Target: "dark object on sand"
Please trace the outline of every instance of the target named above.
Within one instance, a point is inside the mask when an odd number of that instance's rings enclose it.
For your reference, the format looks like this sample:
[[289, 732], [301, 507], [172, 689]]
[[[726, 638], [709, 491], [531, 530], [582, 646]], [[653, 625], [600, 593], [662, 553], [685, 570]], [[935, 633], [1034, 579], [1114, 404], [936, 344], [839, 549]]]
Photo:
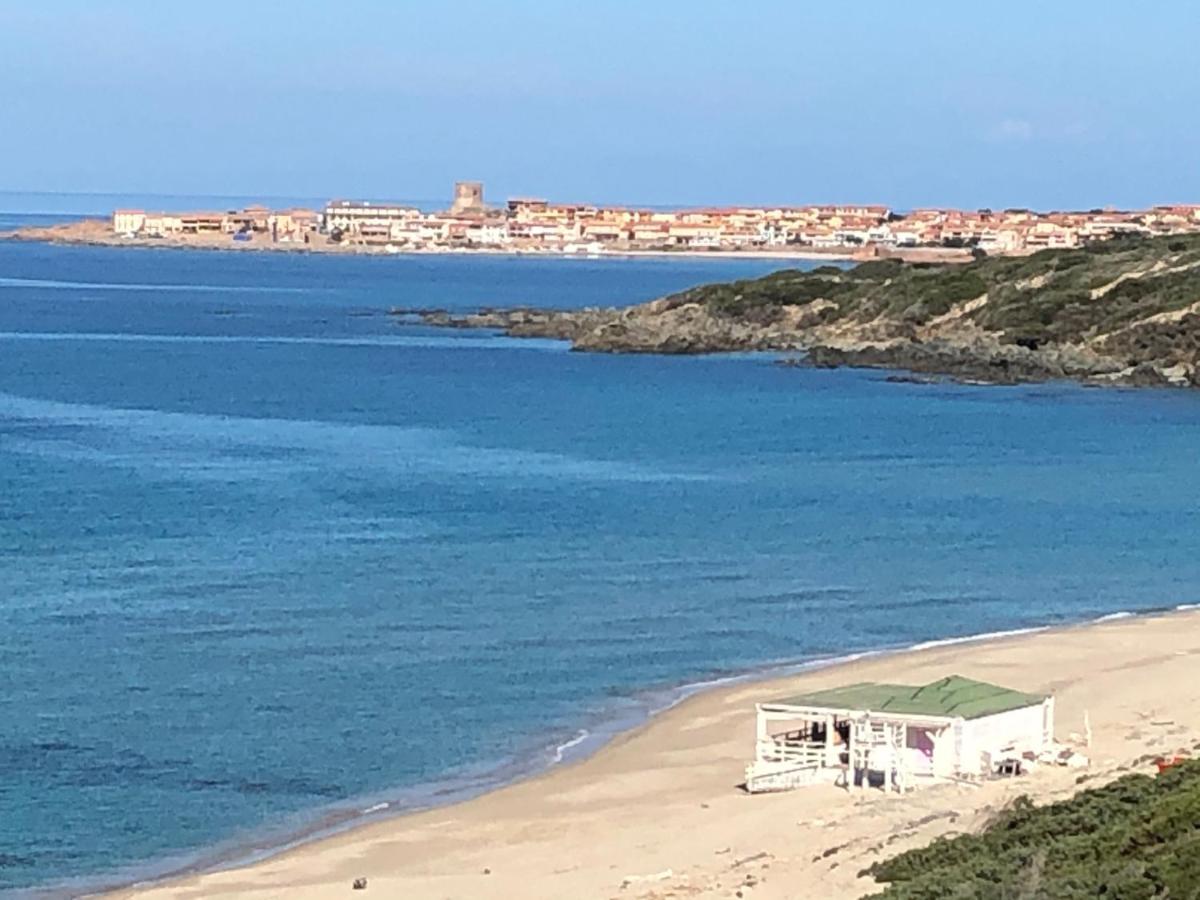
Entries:
[[367, 879], [364, 877], [354, 879], [352, 886], [353, 890], [365, 890], [367, 887]]
[[1020, 759], [1014, 758], [1008, 758], [1003, 760], [998, 764], [997, 771], [998, 775], [1007, 777], [1018, 776], [1022, 774], [1022, 763]]

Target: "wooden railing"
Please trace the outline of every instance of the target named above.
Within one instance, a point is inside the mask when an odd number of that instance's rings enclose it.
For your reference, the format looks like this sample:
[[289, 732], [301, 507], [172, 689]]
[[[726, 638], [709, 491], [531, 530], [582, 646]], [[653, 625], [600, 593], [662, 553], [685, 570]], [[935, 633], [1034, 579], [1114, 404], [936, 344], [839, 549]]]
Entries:
[[758, 741], [757, 760], [762, 762], [787, 763], [800, 767], [808, 766], [819, 767], [825, 765], [826, 749], [825, 744], [787, 738], [774, 737]]

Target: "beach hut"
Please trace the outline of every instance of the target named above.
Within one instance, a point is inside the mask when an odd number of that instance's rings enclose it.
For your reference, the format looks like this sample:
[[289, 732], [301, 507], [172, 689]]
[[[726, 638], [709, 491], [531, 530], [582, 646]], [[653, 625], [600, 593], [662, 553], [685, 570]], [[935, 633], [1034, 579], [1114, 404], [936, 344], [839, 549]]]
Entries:
[[818, 782], [842, 782], [847, 788], [874, 785], [903, 792], [923, 781], [982, 778], [1045, 752], [1053, 741], [1054, 700], [1049, 696], [1024, 693], [953, 674], [923, 686], [862, 682], [758, 704], [755, 760], [746, 767], [746, 789], [751, 792], [784, 790]]

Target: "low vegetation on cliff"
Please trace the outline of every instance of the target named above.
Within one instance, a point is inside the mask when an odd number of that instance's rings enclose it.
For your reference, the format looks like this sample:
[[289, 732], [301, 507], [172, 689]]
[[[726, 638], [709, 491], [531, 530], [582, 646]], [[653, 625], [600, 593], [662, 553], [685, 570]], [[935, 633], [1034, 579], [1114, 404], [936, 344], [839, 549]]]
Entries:
[[927, 325], [971, 300], [982, 300], [961, 318], [990, 331], [1004, 332], [1006, 340], [1017, 343], [1082, 341], [1113, 333], [1153, 315], [1185, 310], [1200, 299], [1200, 235], [1151, 239], [1124, 239], [1095, 243], [1075, 250], [1046, 250], [1027, 257], [984, 257], [964, 265], [920, 265], [882, 259], [845, 270], [825, 266], [810, 272], [787, 270], [755, 280], [699, 287], [677, 297], [702, 304], [722, 314], [759, 319], [778, 317], [789, 307], [801, 307], [823, 300], [822, 321], [870, 322], [882, 318], [898, 330]]
[[881, 259], [843, 272], [828, 266], [811, 272], [784, 271], [756, 280], [697, 288], [675, 299], [702, 305], [716, 315], [768, 325], [789, 320], [808, 327], [804, 345], [813, 351], [811, 362], [821, 365], [854, 364], [888, 366], [971, 376], [1000, 382], [1062, 377], [1085, 377], [1132, 383], [1200, 383], [1200, 235], [1150, 239], [1130, 238], [1092, 244], [1079, 249], [1043, 251], [1027, 257], [984, 257], [965, 265], [919, 266]]
[[982, 833], [939, 839], [930, 845], [873, 865], [866, 873], [889, 886], [876, 896], [881, 900], [1028, 900], [1108, 897], [1123, 900], [1149, 900], [1155, 898], [1200, 898], [1200, 760], [1175, 766], [1157, 777], [1130, 774], [1106, 786], [1082, 792], [1069, 800], [1036, 808], [1024, 799], [998, 816]]
[[1120, 238], [1065, 250], [1047, 250], [1023, 257], [980, 257], [966, 264], [921, 264], [881, 258], [848, 269], [825, 265], [810, 271], [787, 269], [761, 278], [701, 286], [636, 307], [560, 312], [530, 310], [493, 312], [464, 317], [426, 318], [435, 324], [505, 328], [512, 334], [564, 337], [581, 350], [612, 352], [702, 353], [735, 350], [802, 350], [801, 364], [823, 366], [852, 365], [894, 368], [989, 382], [1013, 382], [1071, 378], [1110, 383], [1200, 385], [1200, 234], [1155, 238]]

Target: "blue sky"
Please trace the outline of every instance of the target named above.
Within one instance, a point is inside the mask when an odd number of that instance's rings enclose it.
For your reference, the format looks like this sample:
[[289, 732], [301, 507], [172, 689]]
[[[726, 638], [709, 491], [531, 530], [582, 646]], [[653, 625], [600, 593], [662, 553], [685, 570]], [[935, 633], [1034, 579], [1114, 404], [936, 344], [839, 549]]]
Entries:
[[145, 193], [436, 199], [447, 195], [455, 178], [483, 179], [490, 199], [528, 193], [557, 199], [666, 204], [875, 201], [901, 208], [922, 205], [1078, 207], [1200, 200], [1200, 77], [1196, 73], [1200, 10], [1185, 2], [881, 2], [593, 2], [308, 2], [4, 0], [0, 4], [0, 189]]

